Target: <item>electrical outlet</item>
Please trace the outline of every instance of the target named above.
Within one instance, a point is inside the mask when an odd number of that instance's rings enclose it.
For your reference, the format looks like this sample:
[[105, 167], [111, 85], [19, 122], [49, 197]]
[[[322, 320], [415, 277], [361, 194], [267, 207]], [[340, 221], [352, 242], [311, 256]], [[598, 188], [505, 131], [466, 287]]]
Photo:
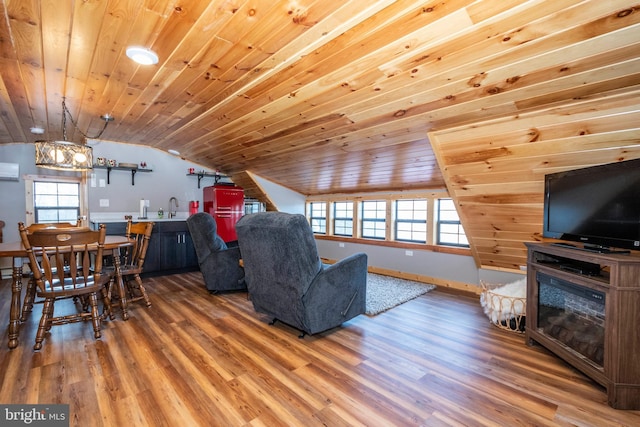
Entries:
[[345, 244], [343, 242], [339, 242], [339, 247], [343, 248], [344, 246], [345, 248]]
[[109, 199], [100, 199], [99, 202], [100, 207], [109, 207]]
[[100, 179], [99, 182], [99, 187], [104, 187], [106, 186], [106, 182], [105, 179]]
[[406, 250], [405, 253], [406, 256], [413, 256], [413, 251], [409, 250]]

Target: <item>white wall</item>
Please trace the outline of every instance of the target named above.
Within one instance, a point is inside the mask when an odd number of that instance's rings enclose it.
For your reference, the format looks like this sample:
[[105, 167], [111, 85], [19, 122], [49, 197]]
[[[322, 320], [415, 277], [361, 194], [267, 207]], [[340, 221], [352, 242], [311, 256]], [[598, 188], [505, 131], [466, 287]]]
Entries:
[[[121, 162], [138, 163], [145, 161], [154, 172], [144, 173], [138, 172], [135, 176], [135, 185], [131, 186], [131, 173], [127, 171], [111, 171], [110, 184], [106, 185], [107, 171], [103, 169], [95, 169], [91, 172], [96, 178], [96, 187], [89, 187], [89, 209], [91, 214], [128, 212], [136, 214], [139, 210], [139, 199], [144, 198], [150, 200], [149, 212], [153, 213], [160, 207], [167, 210], [170, 196], [178, 197], [180, 212], [187, 212], [189, 200], [198, 200], [202, 211], [202, 188], [198, 189], [196, 176], [186, 176], [190, 167], [201, 170], [202, 166], [189, 162], [160, 150], [142, 146], [111, 142], [93, 142], [94, 158], [103, 157]], [[318, 249], [321, 257], [332, 259], [341, 259], [353, 253], [362, 251], [368, 253], [370, 266], [477, 285], [482, 280], [491, 283], [505, 283], [521, 276], [497, 271], [477, 269], [471, 257], [416, 250], [410, 258], [403, 249], [372, 245], [347, 243], [341, 248], [337, 241], [318, 240]], [[0, 181], [0, 218], [6, 222], [4, 231], [5, 241], [18, 240], [17, 223], [25, 220], [25, 197], [24, 178], [17, 181]], [[19, 163], [21, 177], [25, 174], [64, 175], [75, 176], [79, 173], [56, 171], [34, 167], [34, 144], [0, 144], [0, 162]], [[305, 196], [260, 177], [254, 177], [281, 212], [305, 214]], [[213, 185], [213, 178], [202, 178], [201, 187]], [[109, 200], [109, 207], [100, 207], [100, 199]], [[105, 180], [105, 186], [100, 188], [100, 180]], [[7, 260], [0, 260], [4, 264]]]
[[[92, 141], [94, 159], [101, 156], [118, 162], [139, 163], [144, 160], [153, 171], [148, 173], [139, 172], [135, 174], [135, 185], [131, 185], [131, 172], [112, 170], [110, 177], [110, 184], [106, 184], [107, 176], [107, 169], [94, 169], [90, 173], [96, 176], [96, 187], [89, 187], [89, 210], [91, 214], [110, 213], [139, 213], [139, 202], [142, 197], [150, 201], [149, 212], [157, 212], [158, 208], [168, 209], [169, 198], [175, 196], [179, 203], [178, 211], [187, 213], [190, 200], [198, 200], [202, 211], [202, 188], [198, 189], [197, 176], [186, 176], [190, 167], [200, 170], [205, 169], [200, 165], [189, 162], [163, 151], [147, 147], [121, 143], [101, 141]], [[80, 176], [79, 172], [66, 172], [36, 167], [34, 161], [35, 152], [33, 144], [0, 144], [0, 162], [18, 163], [20, 168], [20, 181], [0, 181], [0, 197], [3, 202], [0, 208], [0, 218], [6, 222], [4, 233], [5, 241], [19, 240], [17, 224], [25, 221], [25, 190], [24, 175], [68, 176]], [[202, 178], [201, 187], [209, 186], [214, 184], [213, 178]], [[100, 207], [100, 199], [109, 201], [109, 207]], [[105, 182], [104, 187], [100, 187], [100, 180]]]
[[269, 195], [270, 200], [274, 203], [278, 211], [288, 213], [305, 215], [306, 197], [303, 195], [266, 179], [253, 173], [251, 176], [256, 180], [264, 192]]
[[[196, 176], [187, 176], [188, 169], [192, 167], [197, 171], [205, 169], [209, 172], [214, 172], [197, 164], [189, 162], [163, 151], [147, 147], [121, 143], [101, 141], [94, 145], [94, 158], [103, 157], [121, 162], [139, 164], [144, 161], [152, 172], [137, 172], [134, 177], [135, 185], [131, 185], [131, 173], [127, 171], [112, 170], [110, 176], [110, 183], [100, 188], [100, 181], [107, 181], [107, 169], [95, 169], [91, 172], [96, 178], [96, 187], [89, 187], [89, 209], [91, 213], [120, 212], [139, 212], [139, 199], [149, 200], [149, 214], [156, 212], [162, 207], [166, 212], [169, 207], [169, 200], [172, 196], [177, 198], [179, 206], [178, 212], [188, 212], [189, 201], [199, 201], [202, 212], [202, 188], [213, 185], [215, 180], [211, 177], [206, 177], [201, 180], [201, 188], [198, 188], [198, 180]], [[109, 201], [109, 207], [100, 207], [100, 199]], [[230, 182], [226, 179], [220, 182]]]
[[[477, 269], [475, 262], [471, 256], [458, 255], [415, 249], [410, 251], [413, 255], [407, 256], [407, 249], [381, 246], [316, 239], [319, 255], [324, 258], [339, 260], [358, 252], [367, 253], [369, 266], [423, 276], [438, 278], [445, 282], [456, 282], [479, 286], [481, 281], [488, 283], [507, 283], [522, 278], [521, 274], [493, 270]], [[340, 247], [340, 243], [344, 243], [344, 247]]]

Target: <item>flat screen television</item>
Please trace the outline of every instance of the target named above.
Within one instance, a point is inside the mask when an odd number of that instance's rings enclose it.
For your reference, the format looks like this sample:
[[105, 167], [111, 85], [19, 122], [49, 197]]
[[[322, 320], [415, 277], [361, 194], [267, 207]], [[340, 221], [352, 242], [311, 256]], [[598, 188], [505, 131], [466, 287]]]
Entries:
[[543, 233], [544, 237], [585, 243], [583, 249], [601, 252], [616, 252], [615, 247], [630, 250], [640, 250], [640, 159], [637, 159], [545, 175], [545, 187]]

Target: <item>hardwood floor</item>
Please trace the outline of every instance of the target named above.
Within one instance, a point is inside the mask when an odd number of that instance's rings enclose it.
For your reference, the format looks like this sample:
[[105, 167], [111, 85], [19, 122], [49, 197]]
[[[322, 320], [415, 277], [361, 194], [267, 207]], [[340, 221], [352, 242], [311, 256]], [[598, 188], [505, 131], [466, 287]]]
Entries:
[[84, 426], [279, 426], [359, 426], [421, 425], [426, 426], [500, 426], [533, 425], [625, 426], [640, 425], [640, 411], [618, 411], [607, 406], [604, 389], [540, 347], [525, 347], [523, 336], [503, 331], [489, 324], [476, 298], [436, 290], [375, 317], [360, 316], [330, 332], [300, 339], [295, 331], [281, 324], [269, 326], [266, 319], [254, 311], [244, 292], [214, 296], [206, 292], [200, 272], [144, 279], [153, 307], [133, 306], [130, 321], [116, 320], [103, 323], [103, 339], [94, 341], [90, 323], [55, 326], [45, 340], [41, 353], [32, 350], [41, 305], [37, 305], [30, 319], [22, 327], [19, 347], [11, 351], [6, 347], [10, 286], [6, 279], [0, 288], [0, 324], [4, 330], [0, 352], [0, 403], [70, 403], [71, 425]]

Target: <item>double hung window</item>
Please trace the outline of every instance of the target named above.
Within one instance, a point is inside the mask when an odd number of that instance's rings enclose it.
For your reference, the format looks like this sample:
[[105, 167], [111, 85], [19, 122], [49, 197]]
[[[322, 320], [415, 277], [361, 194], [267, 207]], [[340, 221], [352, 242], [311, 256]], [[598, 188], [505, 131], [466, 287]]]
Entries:
[[353, 236], [353, 202], [334, 202], [334, 235], [343, 236]]
[[427, 199], [414, 199], [412, 200], [397, 200], [395, 204], [396, 210], [395, 219], [395, 236], [396, 240], [420, 243], [426, 243], [427, 239]]
[[326, 234], [326, 224], [327, 220], [326, 215], [326, 202], [312, 202], [309, 204], [310, 214], [310, 224], [313, 232], [317, 234]]
[[452, 199], [448, 198], [446, 199], [438, 199], [438, 206], [437, 233], [436, 233], [438, 245], [460, 246], [470, 246], [463, 229], [456, 209]]
[[77, 182], [61, 182], [33, 181], [33, 187], [34, 219], [36, 223], [70, 222], [74, 224], [77, 222], [80, 215], [80, 184]]
[[373, 200], [369, 201], [364, 201], [361, 203], [362, 219], [362, 237], [366, 238], [378, 239], [385, 240], [386, 218], [386, 201], [380, 200]]

